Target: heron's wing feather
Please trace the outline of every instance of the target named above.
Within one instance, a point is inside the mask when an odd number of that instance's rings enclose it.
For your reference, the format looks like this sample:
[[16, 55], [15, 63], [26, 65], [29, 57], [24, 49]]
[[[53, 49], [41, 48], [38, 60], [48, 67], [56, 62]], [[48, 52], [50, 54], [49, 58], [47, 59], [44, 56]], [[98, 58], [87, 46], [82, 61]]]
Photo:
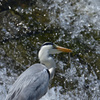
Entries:
[[23, 92], [22, 90], [19, 97], [20, 99], [18, 100], [25, 100], [21, 98], [23, 98], [24, 95], [26, 99], [27, 98], [26, 100], [37, 100], [44, 95], [47, 91], [49, 83], [49, 78], [48, 74], [46, 70], [42, 71], [44, 72], [40, 72], [39, 77], [37, 74], [36, 78], [37, 77], [36, 79], [31, 81], [23, 90]]
[[40, 64], [36, 64], [34, 65], [29, 68], [19, 76], [19, 77], [15, 82], [10, 90], [6, 100], [37, 100], [45, 94], [48, 88], [49, 82], [49, 75], [45, 66], [44, 68], [44, 65]]

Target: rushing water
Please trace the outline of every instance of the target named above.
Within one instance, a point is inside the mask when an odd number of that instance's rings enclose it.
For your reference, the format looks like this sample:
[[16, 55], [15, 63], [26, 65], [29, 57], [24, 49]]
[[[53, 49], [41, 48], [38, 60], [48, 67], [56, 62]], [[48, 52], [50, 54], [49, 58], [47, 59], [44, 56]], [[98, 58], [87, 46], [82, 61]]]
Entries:
[[[14, 9], [15, 11], [14, 15], [8, 12], [1, 13], [0, 15], [2, 19], [1, 22], [0, 39], [0, 96], [0, 100], [4, 100], [8, 90], [19, 75], [28, 67], [35, 63], [39, 62], [38, 59], [37, 54], [42, 43], [46, 41], [50, 41], [54, 42], [59, 45], [71, 48], [74, 51], [70, 54], [64, 54], [54, 55], [55, 60], [57, 64], [56, 71], [54, 79], [50, 83], [50, 88], [45, 96], [40, 99], [43, 100], [100, 100], [100, 1], [98, 0], [49, 0], [46, 2], [41, 0], [37, 0], [36, 5], [39, 5], [36, 7], [32, 6], [24, 8], [20, 7], [15, 7]], [[36, 15], [35, 17], [32, 15]]]

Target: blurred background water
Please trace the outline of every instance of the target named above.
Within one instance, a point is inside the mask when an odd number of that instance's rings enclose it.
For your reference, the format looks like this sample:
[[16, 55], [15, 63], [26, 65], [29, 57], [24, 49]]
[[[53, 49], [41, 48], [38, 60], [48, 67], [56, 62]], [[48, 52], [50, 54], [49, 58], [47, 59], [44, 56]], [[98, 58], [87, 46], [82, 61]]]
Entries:
[[62, 46], [67, 47], [74, 51], [70, 54], [64, 54], [54, 55], [55, 60], [57, 65], [54, 79], [50, 83], [50, 88], [45, 96], [40, 100], [100, 100], [100, 1], [98, 0], [41, 0], [5, 0], [0, 0], [0, 100], [4, 100], [7, 93], [9, 89], [18, 76], [26, 69], [33, 64], [39, 62], [37, 55], [40, 47], [45, 41], [50, 41]]

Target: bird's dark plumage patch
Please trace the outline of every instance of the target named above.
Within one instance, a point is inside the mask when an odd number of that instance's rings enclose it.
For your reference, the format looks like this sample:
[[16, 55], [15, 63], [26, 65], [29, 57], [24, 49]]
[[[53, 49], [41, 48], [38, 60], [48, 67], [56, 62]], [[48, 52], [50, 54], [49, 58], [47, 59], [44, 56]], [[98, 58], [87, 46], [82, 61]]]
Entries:
[[53, 43], [51, 42], [46, 42], [41, 46], [48, 45], [53, 45]]

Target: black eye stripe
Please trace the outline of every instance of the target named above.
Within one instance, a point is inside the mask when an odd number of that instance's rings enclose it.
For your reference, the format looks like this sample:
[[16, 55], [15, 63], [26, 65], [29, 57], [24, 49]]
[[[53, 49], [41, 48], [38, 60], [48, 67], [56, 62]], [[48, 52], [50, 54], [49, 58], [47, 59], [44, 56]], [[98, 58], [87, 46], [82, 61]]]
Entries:
[[53, 45], [53, 43], [51, 42], [46, 42], [41, 46], [48, 45]]

